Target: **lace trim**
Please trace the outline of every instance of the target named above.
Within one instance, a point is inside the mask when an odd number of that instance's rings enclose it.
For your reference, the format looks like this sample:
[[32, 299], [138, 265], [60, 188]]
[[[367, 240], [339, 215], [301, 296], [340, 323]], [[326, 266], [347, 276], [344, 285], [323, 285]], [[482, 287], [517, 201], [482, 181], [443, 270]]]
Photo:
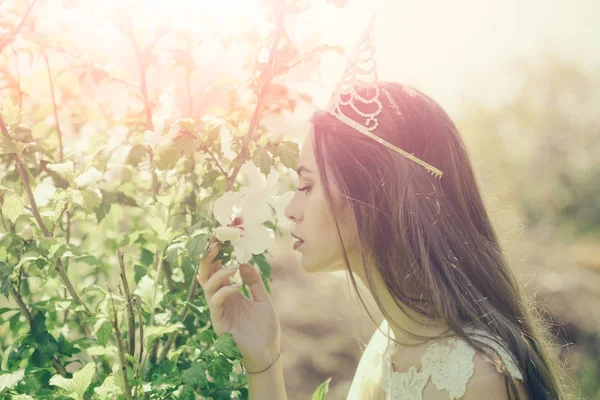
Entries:
[[[422, 393], [430, 378], [437, 390], [446, 390], [451, 400], [462, 398], [466, 390], [466, 386], [474, 371], [473, 357], [477, 351], [461, 338], [452, 338], [444, 345], [435, 342], [427, 348], [421, 358], [421, 372], [414, 366], [403, 372], [393, 370], [390, 352], [392, 341], [388, 341], [385, 351], [382, 355], [383, 371], [382, 381], [387, 400], [422, 400]], [[501, 357], [513, 379], [523, 380], [521, 373], [511, 355], [499, 344], [489, 337], [489, 333], [482, 330], [468, 328], [464, 330], [474, 339], [492, 348]], [[391, 337], [394, 338], [393, 332], [388, 326], [388, 331]], [[484, 357], [490, 363], [490, 358]]]

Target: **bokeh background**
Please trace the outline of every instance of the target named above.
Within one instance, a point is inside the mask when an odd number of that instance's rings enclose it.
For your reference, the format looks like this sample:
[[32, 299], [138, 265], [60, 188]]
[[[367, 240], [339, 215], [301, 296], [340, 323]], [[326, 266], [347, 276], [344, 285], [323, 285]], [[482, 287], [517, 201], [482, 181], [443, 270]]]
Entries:
[[[600, 399], [600, 130], [600, 2], [592, 0], [555, 1], [509, 0], [498, 2], [468, 0], [436, 1], [313, 0], [301, 2], [307, 10], [286, 20], [286, 32], [301, 52], [319, 43], [342, 46], [350, 51], [372, 12], [378, 12], [376, 40], [379, 77], [383, 80], [399, 81], [423, 91], [438, 102], [455, 121], [467, 145], [488, 209], [519, 282], [540, 301], [582, 399]], [[38, 2], [34, 7], [36, 40], [60, 43], [63, 49], [46, 52], [55, 78], [60, 125], [65, 141], [82, 142], [96, 129], [114, 126], [114, 119], [141, 105], [141, 98], [129, 94], [127, 81], [138, 81], [138, 64], [130, 45], [114, 28], [116, 10], [126, 7], [135, 18], [136, 37], [141, 48], [156, 39], [156, 52], [164, 58], [147, 72], [147, 91], [150, 98], [157, 98], [170, 85], [174, 91], [173, 117], [200, 117], [225, 100], [223, 85], [249, 74], [243, 67], [253, 35], [260, 39], [268, 28], [261, 10], [267, 1], [250, 0], [194, 1], [55, 0]], [[321, 382], [332, 376], [328, 398], [344, 399], [365, 344], [376, 328], [350, 290], [345, 273], [306, 274], [299, 263], [299, 254], [292, 251], [290, 236], [278, 239], [271, 251], [273, 297], [282, 322], [284, 371], [289, 399], [307, 399]], [[267, 128], [301, 143], [308, 130], [312, 107], [324, 105], [344, 66], [345, 57], [330, 51], [317, 62], [299, 66], [277, 82], [312, 98], [311, 104], [300, 101], [294, 109], [266, 117], [262, 122]], [[22, 109], [40, 129], [52, 130], [54, 125], [47, 68], [44, 58], [36, 58], [26, 51], [25, 38], [18, 37], [0, 56], [0, 71], [20, 72], [19, 92], [28, 94]], [[77, 58], [102, 62], [103, 68], [122, 81], [98, 82], [77, 79], [71, 65]], [[0, 0], [0, 27], [19, 18], [7, 10], [25, 12], [30, 1]], [[0, 76], [0, 96], [14, 89], [14, 84]], [[180, 66], [191, 58], [199, 67], [189, 74]], [[91, 110], [84, 121], [78, 111], [84, 102]], [[177, 29], [178, 35], [159, 35], [164, 26]], [[381, 315], [370, 298], [370, 310], [381, 322]], [[19, 35], [30, 34], [27, 25]]]

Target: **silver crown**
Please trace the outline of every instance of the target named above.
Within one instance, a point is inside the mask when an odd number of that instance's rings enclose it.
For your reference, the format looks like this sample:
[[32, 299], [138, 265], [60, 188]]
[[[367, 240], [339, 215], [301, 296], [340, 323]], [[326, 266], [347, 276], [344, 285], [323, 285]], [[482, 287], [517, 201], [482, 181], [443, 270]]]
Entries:
[[[381, 113], [383, 106], [379, 99], [380, 89], [377, 83], [377, 75], [375, 53], [374, 35], [375, 15], [373, 15], [362, 35], [354, 52], [353, 58], [348, 59], [342, 78], [337, 85], [327, 106], [326, 111], [341, 121], [367, 136], [426, 168], [432, 175], [441, 178], [443, 172], [411, 154], [386, 141], [372, 132], [378, 127], [377, 116]], [[342, 113], [341, 106], [348, 106], [358, 115], [364, 118], [364, 122], [358, 122]], [[368, 97], [363, 97], [357, 93], [357, 88], [368, 88], [364, 92]], [[366, 108], [371, 111], [367, 112]]]

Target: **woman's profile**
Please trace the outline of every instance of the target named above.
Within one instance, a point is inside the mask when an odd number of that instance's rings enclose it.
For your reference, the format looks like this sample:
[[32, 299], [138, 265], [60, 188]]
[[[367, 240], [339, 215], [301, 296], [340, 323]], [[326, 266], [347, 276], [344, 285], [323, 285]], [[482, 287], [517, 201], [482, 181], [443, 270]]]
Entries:
[[[404, 84], [377, 81], [371, 21], [326, 110], [314, 112], [311, 130], [305, 138], [298, 163], [299, 187], [284, 213], [294, 224], [292, 235], [298, 239], [293, 248], [302, 254], [301, 264], [306, 272], [346, 271], [358, 294], [356, 277], [369, 289], [385, 318], [362, 355], [347, 400], [362, 399], [488, 399], [564, 399], [557, 355], [537, 315], [533, 312], [507, 262], [484, 205], [463, 141], [450, 117], [430, 97]], [[248, 376], [250, 400], [287, 399], [281, 363], [280, 330], [277, 314], [257, 270], [247, 263], [239, 266], [240, 275], [251, 291], [252, 300], [243, 296], [229, 279], [237, 269], [226, 269], [214, 261], [218, 246], [213, 246], [202, 260], [197, 279], [204, 289], [216, 334], [230, 332], [239, 347]]]

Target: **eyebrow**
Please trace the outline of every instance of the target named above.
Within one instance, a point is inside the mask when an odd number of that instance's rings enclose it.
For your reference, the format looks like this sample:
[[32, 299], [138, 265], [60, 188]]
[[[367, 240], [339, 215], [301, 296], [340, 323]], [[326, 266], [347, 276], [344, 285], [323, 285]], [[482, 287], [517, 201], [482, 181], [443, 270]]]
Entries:
[[315, 172], [309, 169], [304, 166], [300, 166], [296, 171], [299, 176], [302, 175], [303, 172], [310, 173], [311, 173]]

